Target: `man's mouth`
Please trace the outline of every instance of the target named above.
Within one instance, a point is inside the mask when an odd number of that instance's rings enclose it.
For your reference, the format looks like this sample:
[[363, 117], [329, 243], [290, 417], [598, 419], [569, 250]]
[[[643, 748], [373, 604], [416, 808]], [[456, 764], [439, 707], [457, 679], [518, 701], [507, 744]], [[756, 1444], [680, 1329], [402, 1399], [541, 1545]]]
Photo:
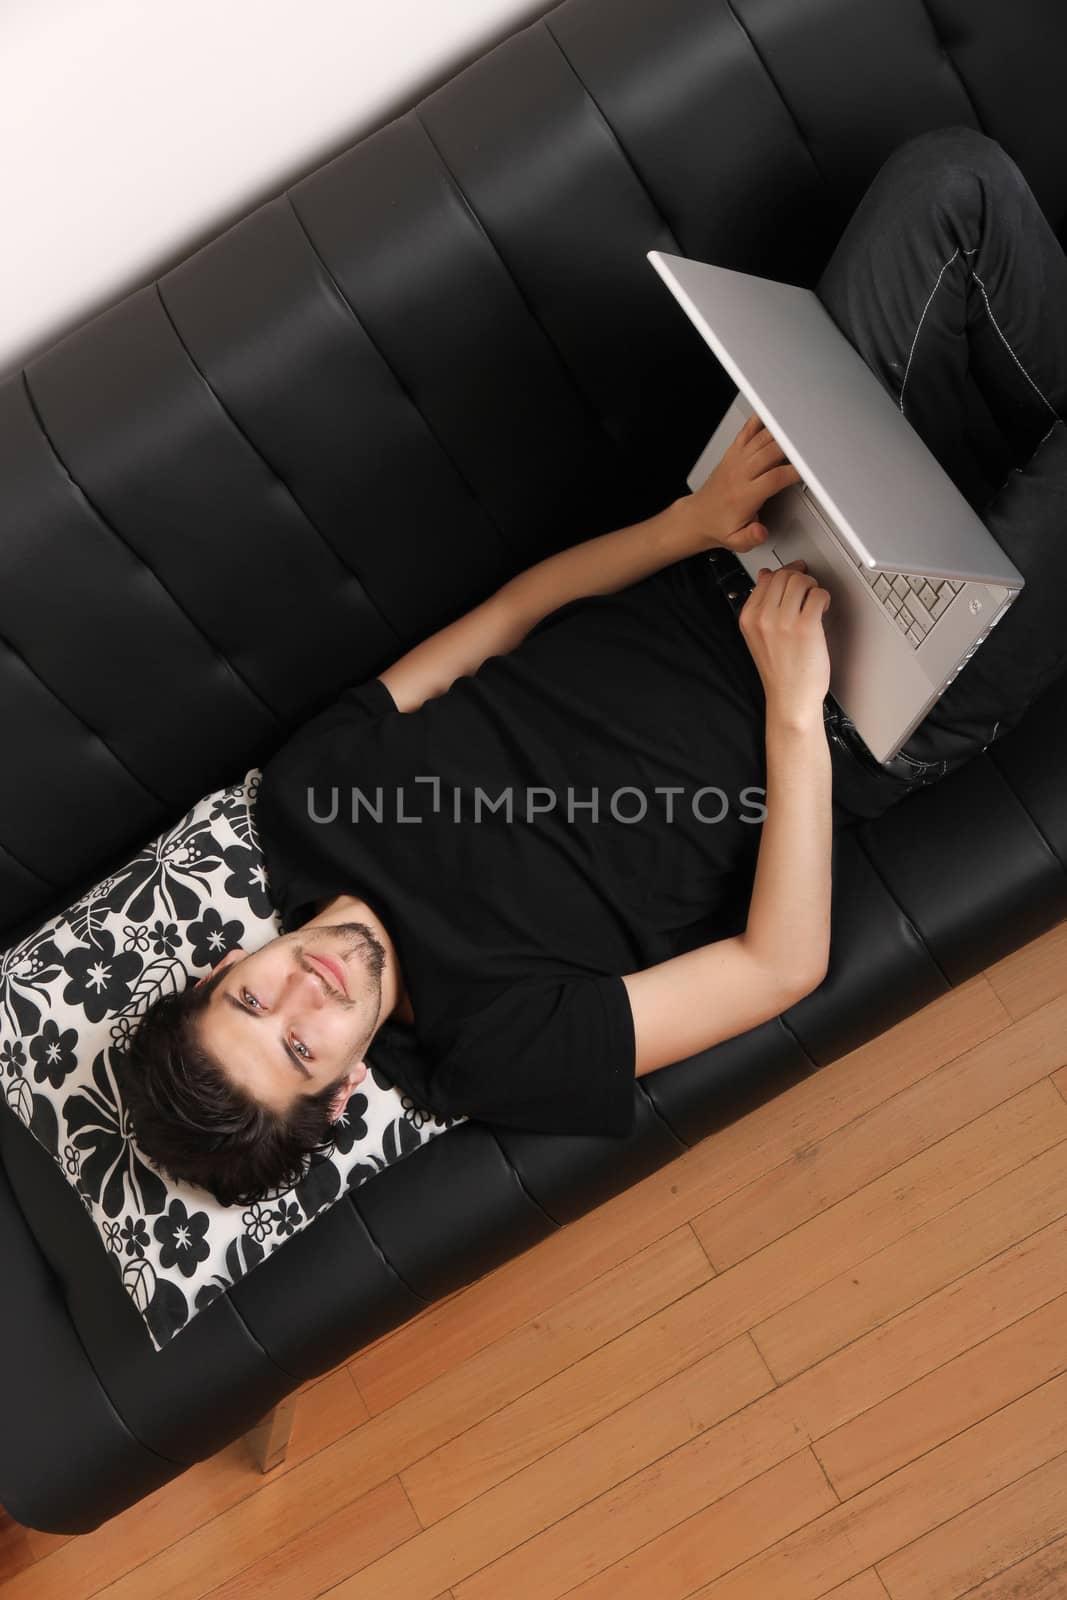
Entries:
[[323, 971], [332, 987], [339, 990], [344, 997], [348, 999], [348, 994], [344, 979], [344, 973], [340, 965], [334, 958], [326, 956], [316, 956], [308, 954], [307, 959]]

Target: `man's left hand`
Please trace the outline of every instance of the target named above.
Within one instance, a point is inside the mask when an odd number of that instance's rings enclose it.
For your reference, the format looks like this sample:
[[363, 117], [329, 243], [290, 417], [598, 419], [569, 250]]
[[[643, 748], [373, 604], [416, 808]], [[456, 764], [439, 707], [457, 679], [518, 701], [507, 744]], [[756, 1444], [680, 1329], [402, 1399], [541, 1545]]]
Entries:
[[758, 519], [758, 513], [768, 499], [785, 488], [801, 481], [799, 471], [787, 461], [781, 448], [757, 415], [753, 414], [746, 422], [704, 484], [689, 497], [687, 512], [705, 547], [719, 546], [736, 551], [750, 551], [767, 539], [767, 529]]

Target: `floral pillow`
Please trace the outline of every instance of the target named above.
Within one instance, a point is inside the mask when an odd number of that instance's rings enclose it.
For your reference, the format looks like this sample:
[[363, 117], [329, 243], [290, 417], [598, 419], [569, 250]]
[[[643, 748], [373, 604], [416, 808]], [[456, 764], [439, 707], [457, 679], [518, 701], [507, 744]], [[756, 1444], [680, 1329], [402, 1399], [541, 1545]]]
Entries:
[[212, 968], [231, 948], [258, 949], [282, 931], [270, 895], [253, 810], [261, 773], [253, 767], [241, 782], [203, 799], [176, 825], [65, 912], [0, 955], [0, 1091], [5, 1102], [53, 1158], [92, 1219], [121, 1282], [143, 1317], [153, 1347], [159, 1350], [203, 1308], [347, 1192], [465, 1118], [441, 1118], [418, 1107], [388, 1079], [389, 1055], [402, 1047], [386, 1024], [369, 1049], [367, 1075], [349, 1100], [330, 1149], [309, 1158], [300, 1184], [250, 1205], [223, 1206], [206, 1190], [170, 1179], [136, 1146], [118, 1090], [112, 1055], [126, 1045], [142, 1012], [161, 994], [178, 991]]

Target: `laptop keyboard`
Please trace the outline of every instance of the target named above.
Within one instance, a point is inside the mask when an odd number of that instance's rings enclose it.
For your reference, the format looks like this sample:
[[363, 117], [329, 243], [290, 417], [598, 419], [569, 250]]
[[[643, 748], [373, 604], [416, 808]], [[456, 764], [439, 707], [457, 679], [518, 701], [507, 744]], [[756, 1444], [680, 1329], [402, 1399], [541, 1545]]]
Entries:
[[962, 581], [931, 578], [924, 576], [874, 571], [861, 564], [859, 569], [875, 595], [914, 648], [923, 642], [933, 625], [964, 586]]

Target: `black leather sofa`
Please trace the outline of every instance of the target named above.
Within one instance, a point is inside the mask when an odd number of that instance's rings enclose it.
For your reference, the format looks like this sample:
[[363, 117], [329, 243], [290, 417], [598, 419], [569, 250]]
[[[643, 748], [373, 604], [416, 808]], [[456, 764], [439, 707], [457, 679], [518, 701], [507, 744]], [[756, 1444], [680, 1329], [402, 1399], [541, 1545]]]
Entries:
[[[200, 797], [264, 760], [305, 717], [549, 550], [650, 514], [676, 495], [730, 392], [725, 379], [644, 258], [653, 246], [811, 285], [867, 181], [898, 142], [930, 127], [966, 123], [992, 133], [1018, 161], [1062, 239], [1067, 207], [1067, 20], [1055, 0], [622, 0], [566, 0], [397, 118], [39, 356], [0, 387], [0, 920], [0, 950], [124, 861]], [[825, 984], [780, 1019], [634, 1084], [640, 1113], [630, 1141], [521, 1135], [468, 1121], [357, 1189], [154, 1353], [74, 1194], [16, 1118], [0, 1110], [0, 1502], [26, 1526], [85, 1533], [248, 1429], [296, 1386], [654, 1170], [730, 1120], [879, 1032], [1061, 919], [1067, 911], [1067, 680], [1036, 702], [1021, 726], [949, 779], [836, 838], [833, 963]], [[717, 921], [740, 926], [741, 897]]]

